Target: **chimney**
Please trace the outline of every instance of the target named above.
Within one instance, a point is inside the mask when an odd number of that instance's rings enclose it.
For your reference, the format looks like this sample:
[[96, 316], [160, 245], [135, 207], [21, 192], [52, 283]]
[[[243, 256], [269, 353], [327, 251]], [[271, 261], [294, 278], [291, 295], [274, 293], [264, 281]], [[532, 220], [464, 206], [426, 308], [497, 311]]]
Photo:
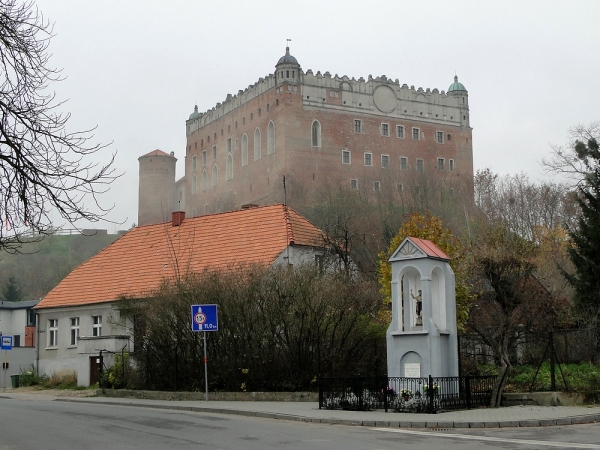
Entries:
[[185, 218], [185, 212], [183, 211], [177, 211], [172, 213], [172, 226], [178, 226], [182, 224]]

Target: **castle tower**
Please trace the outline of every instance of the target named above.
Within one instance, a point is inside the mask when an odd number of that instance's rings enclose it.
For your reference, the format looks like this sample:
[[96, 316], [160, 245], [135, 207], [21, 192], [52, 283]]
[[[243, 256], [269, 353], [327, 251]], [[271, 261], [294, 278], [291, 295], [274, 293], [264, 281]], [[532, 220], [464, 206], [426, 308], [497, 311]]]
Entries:
[[176, 201], [175, 172], [177, 160], [172, 152], [168, 154], [158, 149], [138, 158], [139, 164], [139, 190], [138, 213], [138, 225], [144, 225], [165, 222], [170, 220], [172, 212], [179, 210]]
[[386, 334], [388, 371], [388, 377], [454, 377], [458, 376], [458, 355], [454, 274], [449, 264], [449, 257], [431, 241], [411, 237], [407, 237], [389, 259], [392, 271], [391, 291], [392, 295], [392, 320]]

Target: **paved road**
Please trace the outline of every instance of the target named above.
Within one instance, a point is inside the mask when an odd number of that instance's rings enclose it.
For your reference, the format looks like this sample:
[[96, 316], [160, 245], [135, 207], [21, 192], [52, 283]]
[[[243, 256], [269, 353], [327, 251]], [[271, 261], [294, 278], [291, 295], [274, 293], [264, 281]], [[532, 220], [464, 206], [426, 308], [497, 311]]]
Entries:
[[0, 450], [111, 449], [233, 449], [281, 449], [285, 450], [314, 449], [372, 450], [427, 449], [524, 449], [581, 448], [600, 449], [600, 424], [593, 424], [532, 428], [428, 430], [345, 426], [209, 413], [126, 406], [45, 400], [41, 398], [12, 398], [3, 395], [0, 399]]

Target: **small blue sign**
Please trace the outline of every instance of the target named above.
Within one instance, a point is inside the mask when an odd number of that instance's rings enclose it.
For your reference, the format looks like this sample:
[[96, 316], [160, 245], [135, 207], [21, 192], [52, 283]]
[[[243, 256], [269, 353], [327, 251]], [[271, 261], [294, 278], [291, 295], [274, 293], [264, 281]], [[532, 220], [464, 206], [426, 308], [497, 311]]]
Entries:
[[0, 339], [0, 350], [11, 350], [13, 345], [13, 337], [11, 336], [2, 336]]
[[218, 323], [217, 304], [209, 304], [207, 305], [192, 305], [192, 331], [218, 331]]

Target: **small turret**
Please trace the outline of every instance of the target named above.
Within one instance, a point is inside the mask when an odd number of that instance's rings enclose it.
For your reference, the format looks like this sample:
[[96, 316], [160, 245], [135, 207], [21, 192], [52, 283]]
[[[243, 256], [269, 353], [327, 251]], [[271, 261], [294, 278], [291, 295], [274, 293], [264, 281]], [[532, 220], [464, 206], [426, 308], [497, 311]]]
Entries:
[[276, 72], [275, 70], [277, 84], [285, 83], [297, 83], [300, 78], [300, 72], [301, 68], [296, 58], [290, 54], [289, 47], [290, 46], [286, 47], [286, 51], [285, 55], [281, 57], [278, 61], [276, 65]]

